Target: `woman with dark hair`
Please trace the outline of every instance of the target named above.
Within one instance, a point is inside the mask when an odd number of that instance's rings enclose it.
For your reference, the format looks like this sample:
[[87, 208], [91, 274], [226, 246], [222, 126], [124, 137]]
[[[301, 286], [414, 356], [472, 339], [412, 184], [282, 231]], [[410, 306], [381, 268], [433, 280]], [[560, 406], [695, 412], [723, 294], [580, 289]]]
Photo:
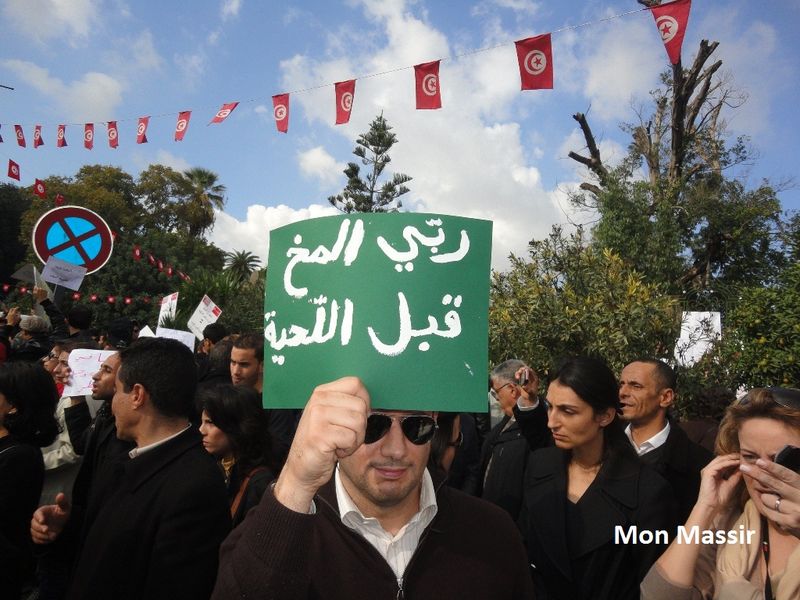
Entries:
[[58, 394], [52, 376], [37, 363], [13, 362], [0, 364], [0, 596], [11, 598], [18, 598], [24, 585], [31, 582], [35, 567], [29, 530], [32, 515], [37, 506], [42, 489], [44, 469], [41, 447], [51, 444], [59, 431], [54, 415]]
[[428, 465], [430, 469], [440, 470], [443, 474], [448, 474], [456, 455], [458, 448], [462, 445], [463, 439], [460, 427], [460, 414], [451, 412], [439, 412], [437, 418], [437, 429], [431, 441], [431, 448]]
[[249, 509], [258, 504], [269, 484], [275, 477], [275, 465], [267, 417], [262, 407], [260, 395], [252, 388], [227, 384], [213, 387], [201, 392], [199, 399], [202, 408], [200, 429], [205, 449], [218, 459], [228, 487], [233, 527], [237, 526], [244, 518]]
[[650, 543], [635, 545], [639, 538], [627, 533], [666, 531], [673, 520], [674, 504], [670, 487], [658, 474], [639, 462], [617, 419], [618, 385], [613, 373], [603, 361], [586, 357], [577, 357], [566, 361], [557, 369], [547, 390], [547, 422], [555, 447], [539, 449], [531, 455], [525, 477], [523, 506], [519, 524], [526, 542], [538, 599], [601, 600], [639, 599], [639, 583], [667, 543], [647, 538]]

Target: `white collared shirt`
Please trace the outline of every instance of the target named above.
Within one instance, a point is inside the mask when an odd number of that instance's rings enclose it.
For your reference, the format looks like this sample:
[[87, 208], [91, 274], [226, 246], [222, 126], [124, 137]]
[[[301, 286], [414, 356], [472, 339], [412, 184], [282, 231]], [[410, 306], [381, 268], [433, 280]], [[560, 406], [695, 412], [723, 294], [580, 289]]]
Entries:
[[391, 567], [400, 585], [405, 570], [419, 543], [421, 535], [434, 518], [438, 510], [433, 482], [426, 468], [422, 480], [419, 511], [393, 536], [384, 530], [377, 518], [366, 518], [357, 507], [345, 489], [341, 481], [338, 464], [335, 473], [335, 488], [340, 517], [343, 524], [361, 535], [376, 549]]
[[128, 452], [131, 459], [133, 459], [140, 455], [150, 451], [154, 449], [159, 446], [164, 444], [170, 440], [175, 438], [183, 433], [191, 427], [191, 422], [187, 427], [180, 431], [168, 437], [149, 445], [142, 447], [137, 447]]
[[670, 424], [668, 419], [665, 426], [661, 431], [644, 442], [640, 445], [637, 445], [633, 439], [631, 429], [631, 423], [625, 428], [625, 433], [639, 456], [641, 456], [656, 449], [665, 443], [668, 437], [670, 430]]

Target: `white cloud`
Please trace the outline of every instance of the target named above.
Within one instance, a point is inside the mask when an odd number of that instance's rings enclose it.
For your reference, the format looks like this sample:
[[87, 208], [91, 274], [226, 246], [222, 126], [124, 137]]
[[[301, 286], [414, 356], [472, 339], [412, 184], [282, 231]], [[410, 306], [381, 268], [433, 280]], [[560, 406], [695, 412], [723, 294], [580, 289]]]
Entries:
[[97, 2], [90, 0], [4, 0], [2, 10], [3, 17], [6, 21], [5, 26], [14, 28], [27, 37], [42, 42], [55, 37], [74, 46], [76, 41], [84, 41], [89, 35], [98, 22]]
[[162, 149], [157, 151], [154, 163], [164, 165], [170, 167], [175, 170], [181, 172], [191, 169], [192, 165], [184, 158], [177, 156], [165, 150]]
[[134, 63], [136, 67], [142, 70], [160, 69], [163, 63], [163, 59], [159, 54], [155, 47], [152, 34], [149, 30], [145, 30], [129, 44], [129, 51], [133, 58]]
[[114, 118], [115, 112], [122, 100], [123, 83], [107, 74], [96, 72], [85, 73], [81, 78], [67, 84], [58, 78], [50, 75], [48, 70], [30, 62], [13, 59], [0, 61], [0, 65], [15, 72], [18, 77], [42, 93], [52, 98], [55, 105], [65, 113], [67, 119], [78, 122], [91, 120], [100, 121]]
[[244, 250], [249, 251], [259, 256], [266, 265], [269, 248], [269, 239], [268, 232], [277, 227], [307, 219], [338, 214], [341, 214], [331, 206], [313, 204], [305, 208], [295, 209], [282, 204], [277, 206], [251, 205], [247, 208], [246, 220], [240, 221], [228, 214], [221, 211], [215, 211], [216, 215], [215, 224], [208, 237], [209, 241], [226, 251]]
[[220, 11], [221, 17], [224, 21], [230, 18], [238, 16], [241, 6], [241, 0], [222, 0]]
[[[555, 195], [543, 187], [539, 166], [532, 163], [519, 124], [511, 120], [512, 104], [519, 96], [519, 82], [513, 46], [480, 55], [442, 62], [441, 73], [444, 111], [418, 111], [414, 110], [413, 71], [408, 69], [382, 76], [380, 80], [366, 79], [358, 80], [351, 123], [333, 130], [350, 141], [367, 129], [370, 121], [382, 111], [400, 141], [391, 151], [391, 169], [411, 175], [411, 192], [402, 198], [404, 209], [488, 219], [494, 222], [493, 266], [504, 269], [509, 252], [525, 254], [528, 240], [546, 236], [552, 223], [565, 221]], [[448, 57], [451, 52], [446, 38], [428, 24], [408, 13], [401, 2], [364, 2], [369, 17], [386, 32], [385, 45], [353, 58], [359, 65], [350, 64], [349, 57], [336, 56], [323, 62], [299, 54], [281, 63], [284, 88], [297, 89], [343, 79], [353, 72], [380, 72], [438, 57]], [[295, 96], [303, 110], [294, 113], [331, 128], [330, 87]], [[532, 96], [530, 102], [542, 101]]]
[[178, 68], [182, 76], [190, 85], [194, 85], [204, 73], [206, 65], [206, 53], [202, 50], [195, 53], [179, 54], [174, 55], [173, 61]]
[[321, 145], [308, 150], [299, 152], [297, 154], [299, 165], [303, 173], [317, 179], [323, 184], [327, 186], [335, 183], [341, 179], [341, 174], [346, 165], [336, 161]]

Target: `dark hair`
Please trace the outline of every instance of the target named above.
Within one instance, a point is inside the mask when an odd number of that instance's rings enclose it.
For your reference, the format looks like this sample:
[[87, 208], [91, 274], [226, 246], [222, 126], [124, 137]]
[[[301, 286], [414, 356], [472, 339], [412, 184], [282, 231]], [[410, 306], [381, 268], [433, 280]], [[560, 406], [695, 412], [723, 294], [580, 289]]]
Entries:
[[604, 458], [614, 455], [626, 455], [630, 457], [636, 457], [631, 444], [624, 432], [616, 413], [619, 408], [619, 388], [617, 380], [610, 368], [603, 360], [591, 357], [581, 356], [567, 359], [558, 366], [552, 376], [551, 381], [570, 388], [576, 394], [585, 402], [591, 406], [595, 414], [603, 412], [610, 408], [614, 408], [615, 414], [613, 419], [604, 429]]
[[66, 352], [70, 353], [74, 350], [81, 349], [97, 350], [101, 348], [99, 346], [94, 340], [88, 339], [69, 339], [54, 342], [54, 348], [57, 344], [61, 348], [61, 352]]
[[269, 428], [267, 415], [262, 407], [260, 394], [253, 389], [245, 386], [235, 386], [231, 384], [222, 384], [201, 391], [199, 395], [200, 405], [214, 424], [226, 434], [237, 463], [244, 475], [257, 466], [268, 466], [274, 473], [276, 467]]
[[22, 442], [41, 447], [49, 446], [55, 439], [59, 430], [58, 424], [54, 415], [59, 398], [53, 377], [40, 365], [40, 363], [22, 362], [0, 363], [0, 391], [5, 397], [7, 402], [16, 408], [16, 412], [5, 416], [3, 424], [10, 434]]
[[92, 317], [92, 311], [88, 306], [81, 304], [74, 306], [68, 311], [66, 318], [69, 325], [76, 329], [83, 330], [89, 329], [91, 327]]
[[208, 358], [209, 368], [215, 370], [222, 372], [226, 371], [230, 373], [230, 359], [233, 346], [233, 341], [229, 339], [225, 339], [216, 343], [209, 353]]
[[439, 412], [437, 420], [437, 429], [431, 442], [431, 446], [429, 458], [429, 467], [443, 470], [442, 461], [453, 435], [455, 420], [460, 414], [456, 412]]
[[242, 349], [251, 349], [255, 350], [255, 356], [259, 363], [263, 363], [264, 349], [264, 338], [262, 332], [252, 332], [248, 333], [245, 333], [237, 337], [234, 341], [233, 348]]
[[675, 390], [677, 383], [677, 376], [674, 370], [667, 364], [661, 360], [650, 358], [638, 358], [631, 362], [638, 362], [651, 365], [655, 368], [655, 377], [658, 387], [658, 391], [669, 389]]
[[209, 339], [212, 343], [216, 344], [228, 335], [227, 327], [219, 323], [211, 323], [204, 328], [202, 332], [204, 339]]
[[182, 343], [172, 339], [162, 338], [141, 338], [119, 352], [120, 362], [118, 376], [127, 393], [137, 382], [146, 389], [156, 410], [163, 415], [192, 418], [194, 411], [194, 399], [197, 383], [197, 373], [193, 353]]

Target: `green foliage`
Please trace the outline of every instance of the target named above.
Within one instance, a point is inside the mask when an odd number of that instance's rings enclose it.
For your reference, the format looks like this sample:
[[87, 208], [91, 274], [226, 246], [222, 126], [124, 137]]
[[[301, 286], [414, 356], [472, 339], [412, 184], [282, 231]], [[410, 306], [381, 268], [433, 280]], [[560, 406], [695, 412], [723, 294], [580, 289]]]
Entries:
[[391, 179], [380, 185], [378, 181], [386, 167], [391, 161], [389, 151], [398, 140], [382, 114], [372, 121], [368, 132], [358, 137], [353, 153], [359, 158], [362, 165], [371, 167], [362, 179], [359, 165], [355, 162], [350, 162], [344, 172], [348, 179], [347, 184], [342, 193], [328, 198], [329, 202], [339, 210], [345, 213], [360, 212], [394, 212], [402, 206], [399, 197], [410, 191], [404, 184], [410, 181], [412, 177], [396, 172]]
[[180, 186], [182, 200], [177, 204], [176, 211], [179, 218], [186, 226], [186, 231], [190, 237], [200, 237], [214, 224], [214, 209], [222, 209], [224, 205], [224, 198], [225, 186], [217, 183], [218, 176], [211, 171], [201, 168], [193, 168], [184, 172]]
[[225, 254], [225, 268], [234, 281], [240, 284], [247, 282], [251, 276], [260, 266], [260, 261], [259, 257], [249, 251], [233, 251]]
[[555, 226], [548, 240], [531, 243], [529, 260], [511, 256], [512, 268], [506, 273], [493, 272], [490, 314], [490, 361], [495, 364], [512, 357], [526, 359], [544, 378], [555, 361], [568, 355], [586, 354], [600, 356], [617, 372], [635, 356], [665, 357], [670, 353], [679, 331], [679, 310], [677, 300], [663, 293], [658, 286], [649, 283], [611, 250], [598, 250], [587, 243], [581, 231], [567, 237]]
[[26, 246], [20, 239], [20, 222], [22, 215], [30, 207], [32, 195], [13, 185], [5, 184], [0, 184], [0, 240], [0, 282], [10, 282], [10, 275], [14, 273], [16, 265], [24, 258]]

